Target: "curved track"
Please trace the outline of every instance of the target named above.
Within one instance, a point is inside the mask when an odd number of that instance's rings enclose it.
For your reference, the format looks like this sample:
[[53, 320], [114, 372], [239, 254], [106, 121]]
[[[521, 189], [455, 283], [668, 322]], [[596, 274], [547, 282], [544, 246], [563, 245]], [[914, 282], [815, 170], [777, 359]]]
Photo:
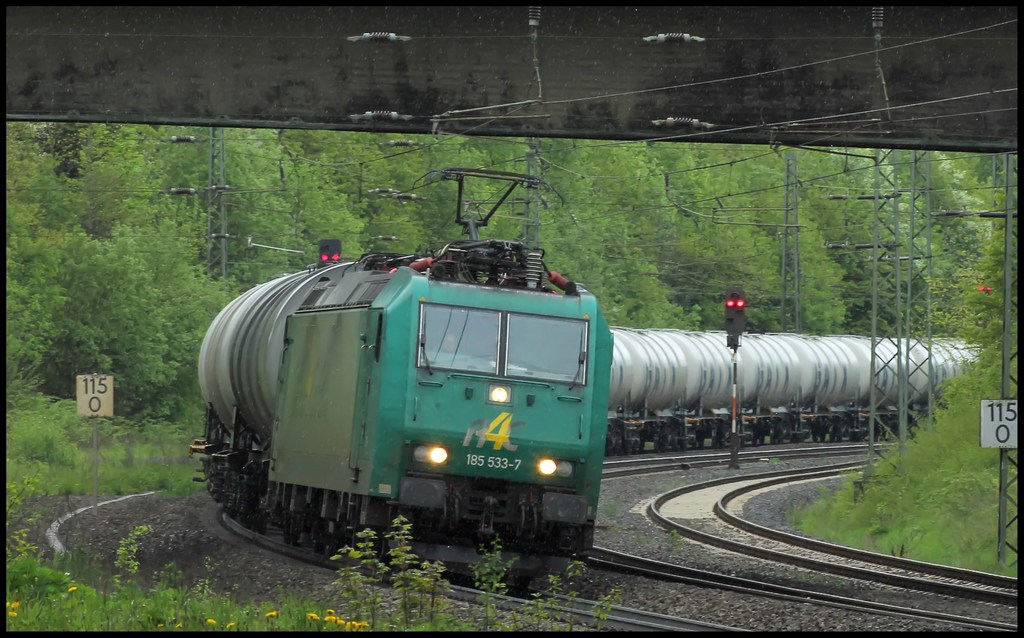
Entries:
[[[841, 472], [861, 466], [862, 460], [811, 470], [770, 472], [716, 480], [670, 491], [657, 497], [649, 506], [649, 515], [660, 525], [689, 538], [749, 556], [797, 565], [802, 567], [893, 586], [1016, 606], [1016, 581], [1006, 577], [862, 552], [764, 528], [738, 518], [728, 512], [728, 503], [745, 493], [788, 482], [837, 475]], [[908, 608], [805, 590], [698, 570], [595, 547], [589, 556], [590, 563], [595, 566], [697, 585], [728, 589], [870, 612], [944, 622], [969, 629], [1015, 631], [1016, 625], [979, 618], [974, 618]], [[768, 550], [751, 541], [748, 535], [742, 541], [723, 538], [722, 534], [709, 534], [672, 519], [661, 511], [665, 504], [686, 494], [696, 495], [715, 489], [714, 500], [706, 494], [702, 497], [716, 514], [754, 531], [761, 529], [776, 542], [776, 549]], [[632, 469], [634, 473], [657, 471], [652, 464], [636, 462]], [[796, 550], [795, 546], [813, 547], [819, 555], [815, 560], [807, 556], [809, 549]], [[630, 469], [621, 466], [612, 474], [622, 477]], [[661, 461], [663, 469], [673, 469], [672, 461], [666, 459]], [[743, 483], [738, 489], [722, 489], [732, 483]], [[790, 543], [784, 550], [777, 547], [780, 541]], [[831, 550], [831, 555], [821, 558], [821, 552]], [[859, 566], [849, 563], [857, 556]], [[796, 451], [792, 454], [807, 454], [806, 450]], [[716, 462], [710, 458], [704, 462]]]

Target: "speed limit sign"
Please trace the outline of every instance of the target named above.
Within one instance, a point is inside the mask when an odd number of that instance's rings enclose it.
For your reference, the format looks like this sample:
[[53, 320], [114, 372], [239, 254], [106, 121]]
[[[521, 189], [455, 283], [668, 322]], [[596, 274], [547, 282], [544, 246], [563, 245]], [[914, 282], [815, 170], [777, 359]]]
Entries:
[[114, 399], [114, 377], [110, 375], [95, 374], [76, 376], [76, 399], [78, 416], [93, 417], [114, 417], [113, 407]]
[[1007, 399], [1005, 400], [982, 400], [981, 405], [981, 447], [992, 448], [1006, 448], [1013, 449], [1017, 448], [1017, 399]]

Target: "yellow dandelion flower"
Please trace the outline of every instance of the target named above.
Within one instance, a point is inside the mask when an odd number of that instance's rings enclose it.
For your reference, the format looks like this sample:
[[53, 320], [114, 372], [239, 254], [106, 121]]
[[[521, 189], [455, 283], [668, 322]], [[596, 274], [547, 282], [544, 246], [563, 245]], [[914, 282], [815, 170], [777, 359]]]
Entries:
[[345, 624], [345, 631], [354, 631], [357, 626], [357, 622], [350, 621]]
[[331, 615], [327, 615], [322, 619], [326, 622], [336, 622], [337, 620], [336, 616]]
[[336, 613], [335, 610], [331, 609], [326, 609], [328, 610], [325, 610], [328, 615], [333, 615]]
[[275, 618], [278, 616], [278, 612], [275, 610], [266, 613], [266, 617], [269, 618]]
[[206, 621], [207, 624], [211, 626], [215, 626], [217, 623], [217, 621], [216, 620], [212, 618], [208, 618]]
[[233, 622], [231, 622], [226, 625], [226, 629], [230, 630], [231, 629], [235, 627], [235, 623]]
[[177, 623], [175, 626], [176, 629], [180, 629], [183, 627], [183, 623]]
[[78, 587], [76, 586], [70, 586], [67, 591], [70, 593], [77, 591]]
[[13, 601], [15, 602], [11, 603], [11, 607], [12, 609], [16, 609], [20, 608], [20, 601]]
[[316, 621], [320, 619], [318, 615], [316, 613], [310, 612], [308, 614], [307, 612], [307, 617], [309, 620]]
[[10, 608], [11, 604], [10, 601], [6, 601], [6, 608]]
[[10, 611], [9, 613], [8, 611], [8, 616], [14, 618], [12, 617], [17, 617], [17, 615], [18, 615], [16, 611]]

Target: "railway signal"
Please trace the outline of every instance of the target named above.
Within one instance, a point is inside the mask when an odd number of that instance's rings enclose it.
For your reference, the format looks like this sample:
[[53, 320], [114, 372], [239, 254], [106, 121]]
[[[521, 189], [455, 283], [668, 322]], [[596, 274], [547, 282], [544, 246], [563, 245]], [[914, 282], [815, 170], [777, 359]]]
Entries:
[[321, 263], [339, 262], [341, 259], [341, 253], [342, 245], [341, 240], [335, 239], [321, 239], [318, 244], [319, 250], [319, 259]]
[[727, 346], [734, 350], [739, 347], [740, 336], [745, 330], [746, 318], [745, 313], [746, 305], [745, 294], [741, 286], [729, 286], [726, 291], [725, 308], [725, 322], [727, 334]]

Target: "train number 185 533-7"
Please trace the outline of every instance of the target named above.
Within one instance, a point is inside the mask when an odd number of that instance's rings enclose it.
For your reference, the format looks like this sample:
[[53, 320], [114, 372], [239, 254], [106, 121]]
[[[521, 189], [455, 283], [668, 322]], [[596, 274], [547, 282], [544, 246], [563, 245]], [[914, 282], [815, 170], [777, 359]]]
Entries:
[[502, 456], [494, 456], [468, 453], [466, 456], [466, 461], [469, 466], [480, 467], [485, 467], [499, 469], [504, 469], [517, 470], [521, 463], [521, 459], [513, 459]]

